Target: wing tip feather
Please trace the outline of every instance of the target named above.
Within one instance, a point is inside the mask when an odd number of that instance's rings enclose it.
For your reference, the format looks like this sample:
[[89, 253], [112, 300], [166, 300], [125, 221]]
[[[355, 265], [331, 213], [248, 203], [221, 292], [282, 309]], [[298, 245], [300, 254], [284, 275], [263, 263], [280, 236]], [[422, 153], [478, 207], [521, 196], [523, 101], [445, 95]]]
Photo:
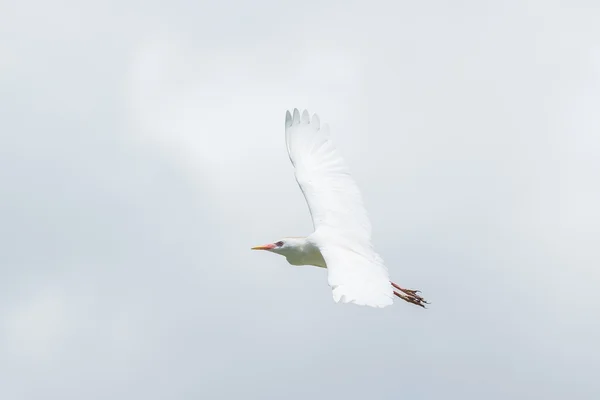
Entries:
[[309, 111], [305, 109], [302, 113], [301, 116], [301, 122], [304, 124], [309, 124], [310, 122], [310, 117], [308, 112]]
[[315, 129], [319, 130], [320, 128], [320, 119], [316, 113], [312, 116], [311, 124], [314, 125]]
[[321, 125], [320, 118], [315, 112], [311, 117], [308, 109], [304, 109], [301, 113], [297, 107], [291, 110], [286, 110], [285, 127], [288, 128], [294, 125], [306, 124], [307, 125], [312, 125], [317, 131], [327, 127], [326, 131], [328, 131], [328, 128], [326, 124], [322, 127]]

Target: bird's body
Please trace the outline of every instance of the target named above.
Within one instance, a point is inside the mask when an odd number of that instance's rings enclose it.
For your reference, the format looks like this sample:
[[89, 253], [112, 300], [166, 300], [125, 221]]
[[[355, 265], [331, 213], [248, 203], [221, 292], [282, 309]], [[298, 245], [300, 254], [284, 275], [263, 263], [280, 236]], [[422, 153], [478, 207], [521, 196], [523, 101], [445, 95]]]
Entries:
[[321, 127], [317, 114], [310, 118], [306, 109], [301, 116], [298, 110], [294, 109], [293, 115], [288, 111], [286, 115], [285, 128], [288, 153], [295, 170], [296, 179], [307, 201], [315, 230], [309, 237], [285, 238], [274, 243], [252, 248], [259, 250], [267, 250], [284, 256], [291, 265], [311, 265], [328, 269], [328, 282], [332, 289], [334, 301], [376, 307], [384, 307], [392, 304], [395, 296], [422, 307], [425, 301], [414, 290], [404, 289], [389, 280], [388, 271], [381, 258], [374, 250], [371, 241], [371, 225], [362, 201], [360, 192], [339, 152], [331, 141], [327, 126]]

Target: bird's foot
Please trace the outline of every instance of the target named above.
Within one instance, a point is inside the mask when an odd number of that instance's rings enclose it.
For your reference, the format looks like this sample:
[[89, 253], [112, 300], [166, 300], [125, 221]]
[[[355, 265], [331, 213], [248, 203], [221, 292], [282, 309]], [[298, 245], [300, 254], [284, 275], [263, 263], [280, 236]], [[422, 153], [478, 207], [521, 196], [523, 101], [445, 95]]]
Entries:
[[419, 295], [420, 291], [416, 290], [406, 289], [402, 288], [395, 283], [391, 282], [392, 286], [399, 291], [394, 291], [394, 295], [402, 299], [407, 302], [426, 308], [424, 304], [429, 304], [424, 298]]

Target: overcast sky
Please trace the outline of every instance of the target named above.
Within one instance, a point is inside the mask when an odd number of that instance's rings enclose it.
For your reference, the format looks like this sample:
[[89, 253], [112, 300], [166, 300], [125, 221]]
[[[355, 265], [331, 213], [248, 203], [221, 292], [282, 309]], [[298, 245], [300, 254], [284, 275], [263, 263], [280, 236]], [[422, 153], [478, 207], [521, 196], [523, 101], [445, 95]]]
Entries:
[[[259, 1], [5, 1], [0, 7], [0, 399], [469, 399], [600, 399], [600, 178], [600, 5], [594, 1], [309, 1], [301, 2]], [[284, 144], [285, 110], [306, 107], [327, 122], [360, 187], [373, 223], [375, 244], [394, 280], [405, 287], [421, 289], [431, 305], [427, 311], [402, 302], [381, 310], [334, 303], [323, 269], [290, 267], [281, 256], [249, 251], [250, 247], [286, 236], [310, 234], [312, 226], [305, 201], [296, 184]]]

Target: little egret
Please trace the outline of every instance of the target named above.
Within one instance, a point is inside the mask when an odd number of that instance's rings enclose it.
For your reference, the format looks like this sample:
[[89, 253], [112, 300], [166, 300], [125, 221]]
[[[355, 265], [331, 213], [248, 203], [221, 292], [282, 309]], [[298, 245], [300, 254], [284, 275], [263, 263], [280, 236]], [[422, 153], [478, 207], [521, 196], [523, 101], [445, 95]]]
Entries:
[[301, 115], [298, 109], [294, 109], [292, 114], [287, 110], [285, 121], [285, 132], [288, 154], [295, 171], [295, 178], [306, 199], [313, 222], [314, 232], [306, 237], [286, 237], [269, 244], [253, 247], [252, 250], [264, 250], [284, 256], [292, 266], [308, 265], [326, 268], [328, 272], [328, 283], [332, 290], [333, 298], [336, 303], [351, 303], [380, 308], [391, 305], [395, 296], [408, 302], [423, 307], [427, 302], [419, 295], [417, 290], [405, 289], [390, 281], [387, 269], [382, 259], [375, 251], [371, 242], [371, 224], [364, 206], [360, 192], [337, 148], [332, 143], [327, 125], [321, 126], [319, 118], [315, 113], [311, 118], [305, 109]]

